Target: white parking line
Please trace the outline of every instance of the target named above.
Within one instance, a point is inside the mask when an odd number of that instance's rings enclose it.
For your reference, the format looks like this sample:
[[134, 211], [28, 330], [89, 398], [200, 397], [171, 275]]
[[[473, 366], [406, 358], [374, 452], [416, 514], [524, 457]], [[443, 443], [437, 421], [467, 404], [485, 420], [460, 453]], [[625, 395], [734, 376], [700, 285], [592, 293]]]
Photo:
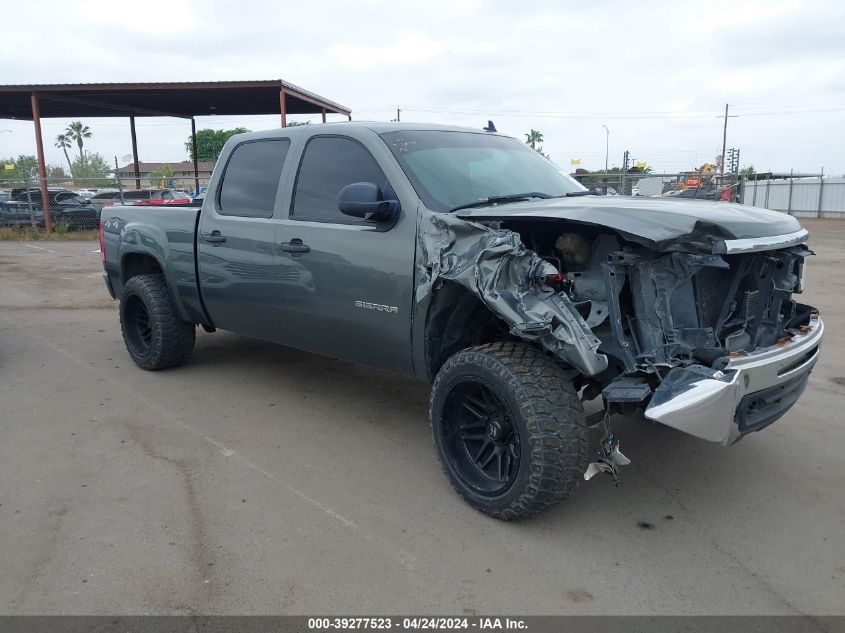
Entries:
[[45, 248], [37, 246], [30, 244], [23, 244], [26, 246], [30, 248], [31, 248], [44, 251], [50, 253], [55, 253], [55, 251]]

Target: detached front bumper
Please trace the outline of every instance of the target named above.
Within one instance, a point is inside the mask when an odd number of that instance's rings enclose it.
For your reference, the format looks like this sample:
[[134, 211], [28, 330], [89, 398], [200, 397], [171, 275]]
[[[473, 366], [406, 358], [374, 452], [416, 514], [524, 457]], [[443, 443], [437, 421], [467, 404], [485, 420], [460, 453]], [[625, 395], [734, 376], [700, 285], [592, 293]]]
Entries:
[[804, 391], [810, 373], [818, 359], [824, 328], [822, 320], [817, 317], [811, 320], [807, 331], [796, 335], [784, 344], [762, 349], [731, 359], [721, 371], [699, 365], [680, 367], [670, 370], [654, 394], [645, 412], [645, 417], [701, 438], [723, 444], [731, 444], [747, 433], [759, 430], [775, 421], [788, 411]]

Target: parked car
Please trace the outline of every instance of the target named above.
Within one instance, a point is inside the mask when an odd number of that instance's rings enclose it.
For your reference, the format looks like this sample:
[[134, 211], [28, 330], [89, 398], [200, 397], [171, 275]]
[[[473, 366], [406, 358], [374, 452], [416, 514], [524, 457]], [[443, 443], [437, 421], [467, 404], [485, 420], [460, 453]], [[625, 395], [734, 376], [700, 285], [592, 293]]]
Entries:
[[138, 206], [156, 206], [179, 205], [186, 205], [191, 203], [192, 201], [190, 197], [185, 197], [184, 194], [173, 192], [172, 195], [178, 197], [171, 197], [171, 195], [165, 194], [159, 198], [154, 198], [138, 200], [133, 202], [127, 201], [127, 205]]
[[105, 190], [99, 191], [89, 199], [98, 209], [102, 209], [106, 204], [115, 200], [120, 200], [120, 192], [117, 190]]
[[[178, 195], [174, 190], [168, 189], [143, 189], [141, 190], [125, 190], [122, 195], [122, 198], [126, 205], [141, 206], [159, 205], [166, 204], [186, 204], [191, 202], [190, 198], [182, 195]], [[121, 204], [121, 194], [119, 192], [116, 197], [111, 198], [105, 201], [103, 205], [105, 207]]]
[[97, 194], [97, 190], [91, 189], [78, 189], [74, 192], [83, 198], [89, 199], [93, 197], [93, 196]]
[[[80, 196], [76, 192], [61, 188], [48, 188], [51, 222], [55, 225], [61, 225], [70, 230], [81, 229], [96, 229], [99, 225], [99, 210], [88, 200]], [[39, 188], [16, 188], [11, 191], [11, 199], [3, 203], [0, 211], [2, 224], [6, 226], [44, 225], [44, 216], [41, 193]]]
[[11, 198], [11, 193], [7, 191], [0, 191], [0, 202], [5, 202], [10, 200]]
[[[815, 307], [801, 303], [808, 233], [788, 214], [728, 203], [664, 198], [595, 196], [520, 141], [492, 132], [395, 122], [302, 126], [234, 136], [225, 144], [201, 208], [143, 209], [122, 206], [104, 209], [100, 231], [106, 288], [117, 299], [123, 338], [130, 357], [140, 369], [158, 370], [186, 363], [193, 350], [197, 324], [209, 332], [221, 329], [433, 382], [429, 413], [435, 448], [447, 479], [470, 505], [499, 519], [515, 519], [543, 511], [599, 472], [615, 478], [627, 462], [612, 431], [612, 414], [644, 409], [645, 418], [712, 442], [729, 444], [776, 421], [796, 403], [819, 356], [824, 326]], [[601, 397], [602, 408], [588, 417], [581, 402]]]

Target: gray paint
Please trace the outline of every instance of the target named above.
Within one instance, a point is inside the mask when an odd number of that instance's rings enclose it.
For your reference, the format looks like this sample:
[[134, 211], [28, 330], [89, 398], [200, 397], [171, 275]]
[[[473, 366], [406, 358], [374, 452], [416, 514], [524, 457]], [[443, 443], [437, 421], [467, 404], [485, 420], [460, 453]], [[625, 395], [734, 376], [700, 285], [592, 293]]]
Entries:
[[466, 219], [504, 219], [509, 220], [558, 219], [608, 227], [661, 250], [686, 250], [696, 247], [711, 253], [713, 244], [726, 239], [741, 239], [767, 237], [791, 233], [800, 230], [800, 223], [794, 218], [784, 214], [732, 203], [658, 198], [639, 198], [615, 196], [586, 196], [574, 198], [552, 199], [459, 211], [455, 214]]

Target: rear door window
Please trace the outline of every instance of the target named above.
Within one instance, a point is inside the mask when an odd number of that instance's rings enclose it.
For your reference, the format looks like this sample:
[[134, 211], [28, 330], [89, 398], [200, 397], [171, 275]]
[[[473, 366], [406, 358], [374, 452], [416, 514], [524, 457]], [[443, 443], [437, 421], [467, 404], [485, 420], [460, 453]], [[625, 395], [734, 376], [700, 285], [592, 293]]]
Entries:
[[226, 165], [218, 197], [218, 212], [222, 215], [262, 218], [272, 218], [279, 183], [283, 166], [290, 144], [289, 139], [269, 139], [256, 141], [247, 141], [237, 146], [233, 151]]

